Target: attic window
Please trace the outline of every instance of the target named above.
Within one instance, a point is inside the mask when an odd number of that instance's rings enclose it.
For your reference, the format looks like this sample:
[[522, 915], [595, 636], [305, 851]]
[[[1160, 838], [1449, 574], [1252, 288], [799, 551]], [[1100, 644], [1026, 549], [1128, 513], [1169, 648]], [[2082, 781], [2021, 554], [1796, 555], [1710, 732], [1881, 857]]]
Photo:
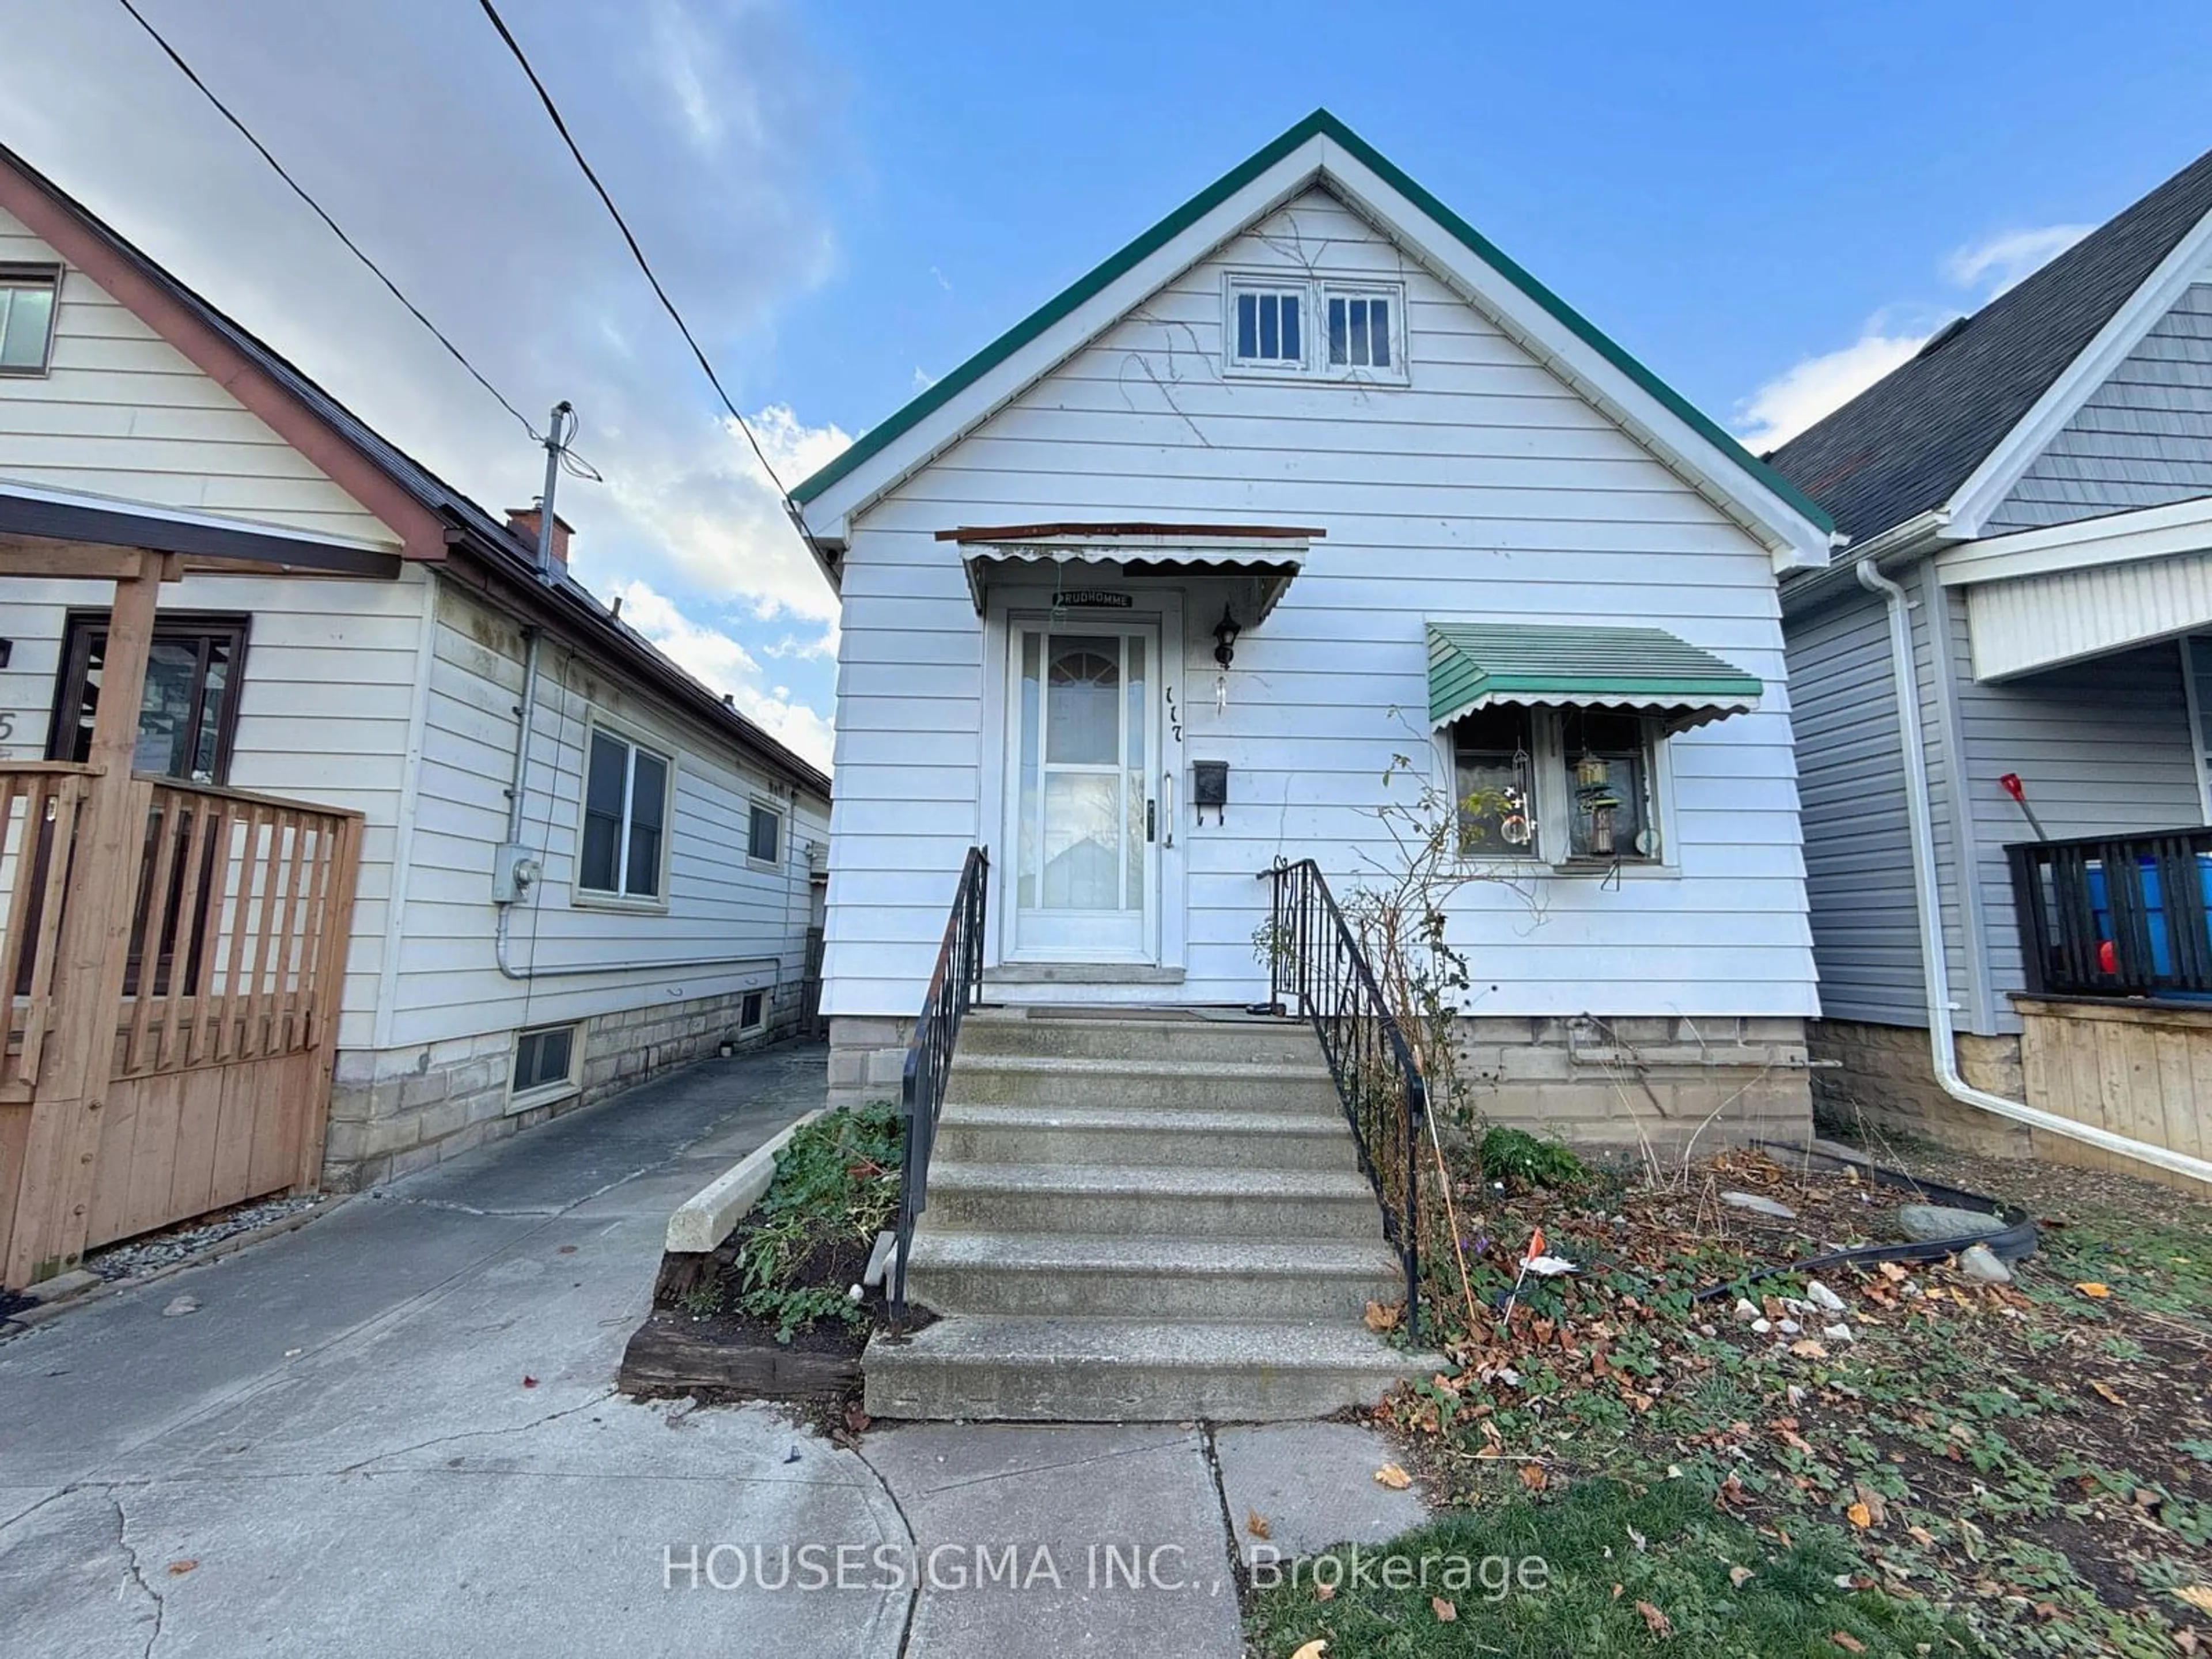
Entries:
[[1286, 280], [1279, 276], [1232, 273], [1225, 279], [1223, 368], [1228, 375], [1275, 378], [1283, 376], [1402, 384], [1406, 381], [1405, 290], [1402, 283], [1328, 280]]
[[0, 263], [0, 374], [27, 376], [44, 375], [49, 368], [61, 268], [54, 265]]
[[1330, 284], [1324, 289], [1328, 336], [1328, 362], [1333, 369], [1372, 369], [1395, 373], [1398, 355], [1394, 349], [1394, 325], [1398, 309], [1395, 294], [1384, 289], [1343, 289]]
[[1231, 288], [1228, 324], [1231, 365], [1237, 368], [1302, 371], [1307, 365], [1306, 322], [1308, 297], [1304, 284], [1289, 287], [1233, 281]]

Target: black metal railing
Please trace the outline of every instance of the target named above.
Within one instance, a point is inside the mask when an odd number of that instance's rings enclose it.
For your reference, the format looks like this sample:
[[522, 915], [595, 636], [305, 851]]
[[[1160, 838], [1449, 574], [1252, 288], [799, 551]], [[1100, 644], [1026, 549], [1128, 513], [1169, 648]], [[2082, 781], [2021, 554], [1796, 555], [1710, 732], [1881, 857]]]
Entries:
[[1319, 1037], [1356, 1140], [1360, 1165], [1372, 1183], [1382, 1209], [1385, 1235], [1400, 1256], [1404, 1270], [1409, 1333], [1419, 1334], [1419, 1203], [1418, 1137], [1426, 1114], [1425, 1085], [1416, 1059], [1360, 945], [1314, 861], [1306, 860], [1261, 872], [1272, 883], [1272, 907], [1267, 937], [1273, 1001], [1292, 998]]
[[988, 860], [985, 848], [969, 848], [959, 880], [930, 983], [905, 1057], [901, 1103], [902, 1121], [901, 1184], [890, 1286], [890, 1311], [894, 1322], [903, 1319], [906, 1310], [907, 1261], [915, 1227], [926, 1205], [927, 1181], [935, 1133], [963, 1015], [980, 1001], [984, 951]]
[[2027, 992], [2035, 995], [2124, 997], [2212, 994], [2212, 926], [2208, 926], [2208, 897], [2212, 897], [2212, 827], [2143, 834], [2017, 843], [2008, 847]]

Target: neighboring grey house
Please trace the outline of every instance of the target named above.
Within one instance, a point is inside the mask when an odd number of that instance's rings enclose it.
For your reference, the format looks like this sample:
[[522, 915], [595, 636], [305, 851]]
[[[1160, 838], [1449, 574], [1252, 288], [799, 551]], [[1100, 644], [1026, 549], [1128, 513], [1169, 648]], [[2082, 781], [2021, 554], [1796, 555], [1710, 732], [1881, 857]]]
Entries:
[[[1844, 1062], [1820, 1085], [1826, 1095], [2024, 1144], [2030, 1130], [1954, 1103], [1936, 1075], [1949, 1016], [1965, 1082], [2201, 1161], [2212, 1151], [2199, 1102], [2212, 1095], [2212, 963], [2203, 902], [2212, 858], [2207, 767], [2212, 734], [2212, 157], [2208, 154], [1982, 310], [1941, 331], [1912, 360], [1768, 459], [1831, 512], [1852, 544], [1827, 570], [1787, 578], [1783, 590], [1814, 933], [1825, 1018], [1815, 1027], [1814, 1054]], [[1893, 627], [1910, 635], [1911, 696], [1895, 682]], [[1925, 830], [1917, 827], [1905, 753], [1925, 783]], [[1915, 870], [1922, 865], [1941, 896], [1923, 919]]]

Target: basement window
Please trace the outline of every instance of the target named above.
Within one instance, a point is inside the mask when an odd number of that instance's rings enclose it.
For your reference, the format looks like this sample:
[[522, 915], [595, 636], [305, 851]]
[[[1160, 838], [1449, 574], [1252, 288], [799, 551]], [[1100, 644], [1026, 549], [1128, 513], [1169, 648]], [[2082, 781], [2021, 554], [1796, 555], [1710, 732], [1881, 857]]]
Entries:
[[49, 372], [61, 274], [60, 266], [0, 262], [0, 375], [40, 376]]
[[511, 1080], [511, 1107], [517, 1108], [538, 1103], [570, 1091], [575, 1087], [574, 1067], [580, 1047], [576, 1024], [527, 1028], [517, 1035]]
[[745, 993], [741, 1001], [739, 1029], [742, 1033], [756, 1032], [763, 1028], [764, 1022], [766, 993], [763, 989]]

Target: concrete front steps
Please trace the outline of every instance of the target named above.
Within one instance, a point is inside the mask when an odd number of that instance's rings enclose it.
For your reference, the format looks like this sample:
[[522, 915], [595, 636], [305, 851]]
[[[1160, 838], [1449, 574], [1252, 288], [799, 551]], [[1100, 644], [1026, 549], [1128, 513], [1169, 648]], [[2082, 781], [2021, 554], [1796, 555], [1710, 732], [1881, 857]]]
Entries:
[[1302, 1419], [1369, 1402], [1436, 1362], [1391, 1350], [1363, 1326], [1366, 1302], [1399, 1300], [1403, 1281], [1316, 1042], [1303, 1024], [1193, 1011], [1117, 1011], [1109, 1015], [1042, 1009], [977, 1011], [963, 1023], [908, 1273], [909, 1298], [942, 1317], [909, 1339], [877, 1339], [866, 1356], [866, 1410], [890, 1418], [1125, 1421]]

